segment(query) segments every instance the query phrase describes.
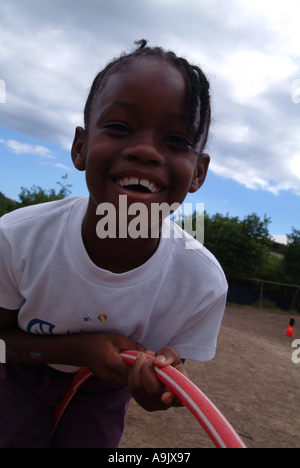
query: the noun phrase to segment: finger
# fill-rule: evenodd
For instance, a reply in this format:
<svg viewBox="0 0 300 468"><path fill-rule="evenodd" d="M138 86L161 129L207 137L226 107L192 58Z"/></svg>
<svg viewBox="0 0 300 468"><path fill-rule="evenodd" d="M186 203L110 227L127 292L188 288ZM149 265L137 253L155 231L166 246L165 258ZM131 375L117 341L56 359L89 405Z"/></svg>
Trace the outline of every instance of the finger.
<svg viewBox="0 0 300 468"><path fill-rule="evenodd" d="M152 359L148 358L145 354L141 353L136 359L132 367L132 371L130 373L128 378L128 382L130 386L130 390L133 395L144 394L145 398L150 398L154 400L160 401L162 394L166 391L166 387L160 382L155 373Z"/></svg>
<svg viewBox="0 0 300 468"><path fill-rule="evenodd" d="M144 353L147 353L148 351L143 345L122 335L115 335L119 337L117 341L117 347L119 351L120 352L128 350L133 350Z"/></svg>
<svg viewBox="0 0 300 468"><path fill-rule="evenodd" d="M147 358L145 354L141 353L139 353L136 358L131 368L131 370L128 376L128 385L132 394L134 394L140 391L143 387L143 386L140 375L140 370L142 366Z"/></svg>
<svg viewBox="0 0 300 468"><path fill-rule="evenodd" d="M126 364L122 358L119 353L111 352L109 357L103 356L99 367L100 369L100 375L97 376L103 379L107 384L111 385L115 385L119 384L123 385L127 385L128 376L130 372L131 368Z"/></svg>
<svg viewBox="0 0 300 468"><path fill-rule="evenodd" d="M174 394L170 391L168 391L164 393L163 394L161 397L161 401L166 404L169 405L171 405L175 398L176 398Z"/></svg>
<svg viewBox="0 0 300 468"><path fill-rule="evenodd" d="M105 334L104 338L106 339L106 353L102 355L101 365L104 369L106 382L109 378L109 383L113 382L114 380L118 383L127 385L128 376L131 370L131 366L125 363L125 362L120 354L123 350L132 349L138 351L142 351L146 352L146 348L142 345L122 335L114 334Z"/></svg>
<svg viewBox="0 0 300 468"><path fill-rule="evenodd" d="M169 406L176 407L184 406L181 400L174 395L171 391L166 391L161 397L161 402Z"/></svg>
<svg viewBox="0 0 300 468"><path fill-rule="evenodd" d="M173 402L176 398L176 396L170 391L168 391L162 394L164 395L161 396L161 400L163 403L168 405L171 406Z"/></svg>
<svg viewBox="0 0 300 468"><path fill-rule="evenodd" d="M136 358L132 366L132 370L131 374L134 376L139 376L140 370L144 363L147 359L147 357L145 353L139 353Z"/></svg>
<svg viewBox="0 0 300 468"><path fill-rule="evenodd" d="M153 360L151 359L146 359L141 367L139 373L141 382L148 396L153 399L159 401L161 400L161 395L166 391L166 387L161 383L156 374L154 369Z"/></svg>
<svg viewBox="0 0 300 468"><path fill-rule="evenodd" d="M180 364L181 362L180 354L175 350L174 349L169 347L165 347L158 353L154 360L154 365L158 367L163 367L168 365L172 365L174 367Z"/></svg>
<svg viewBox="0 0 300 468"><path fill-rule="evenodd" d="M132 367L132 370L128 377L128 384L131 394L138 404L148 411L165 410L171 406L182 406L181 401L169 390L160 382L155 373L152 359L148 359L142 352L136 359Z"/></svg>

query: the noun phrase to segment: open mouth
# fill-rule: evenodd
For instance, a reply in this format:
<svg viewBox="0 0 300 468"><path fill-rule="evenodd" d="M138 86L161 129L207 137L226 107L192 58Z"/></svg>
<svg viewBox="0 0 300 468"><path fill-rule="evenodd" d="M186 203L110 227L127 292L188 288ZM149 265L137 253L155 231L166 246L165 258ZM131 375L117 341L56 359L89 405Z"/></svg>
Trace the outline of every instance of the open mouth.
<svg viewBox="0 0 300 468"><path fill-rule="evenodd" d="M135 177L125 177L116 180L116 184L122 187L132 191L143 193L151 193L153 194L159 192L161 189L161 187L157 185L157 184L146 179L139 179Z"/></svg>

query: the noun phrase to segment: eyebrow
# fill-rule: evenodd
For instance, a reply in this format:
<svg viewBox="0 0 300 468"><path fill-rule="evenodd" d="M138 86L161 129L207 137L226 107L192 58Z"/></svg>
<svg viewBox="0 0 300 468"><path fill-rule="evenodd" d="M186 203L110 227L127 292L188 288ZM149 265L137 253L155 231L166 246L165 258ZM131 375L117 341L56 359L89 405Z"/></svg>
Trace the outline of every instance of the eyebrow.
<svg viewBox="0 0 300 468"><path fill-rule="evenodd" d="M117 100L102 109L101 108L100 115L101 117L112 110L116 108L131 109L137 108L138 104L129 100ZM169 116L170 120L172 118L179 119L185 122L188 122L189 118L188 113L183 113L185 114L169 111Z"/></svg>
<svg viewBox="0 0 300 468"><path fill-rule="evenodd" d="M128 100L123 100L121 101L115 101L111 104L105 107L101 110L101 114L108 112L116 108L120 108L120 107L125 109L132 108L136 107L134 103Z"/></svg>

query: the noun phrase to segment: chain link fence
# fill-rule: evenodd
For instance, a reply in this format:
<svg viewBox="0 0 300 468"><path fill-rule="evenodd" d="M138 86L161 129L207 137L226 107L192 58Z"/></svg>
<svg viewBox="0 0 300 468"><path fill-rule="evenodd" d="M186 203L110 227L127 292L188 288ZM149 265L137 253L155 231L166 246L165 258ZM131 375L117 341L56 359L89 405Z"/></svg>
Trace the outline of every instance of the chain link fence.
<svg viewBox="0 0 300 468"><path fill-rule="evenodd" d="M287 311L291 311L300 313L300 285L293 285L243 277L227 276L227 279L229 287L227 301L231 303L235 303L241 305L250 305L258 308L277 309L281 309Z"/></svg>

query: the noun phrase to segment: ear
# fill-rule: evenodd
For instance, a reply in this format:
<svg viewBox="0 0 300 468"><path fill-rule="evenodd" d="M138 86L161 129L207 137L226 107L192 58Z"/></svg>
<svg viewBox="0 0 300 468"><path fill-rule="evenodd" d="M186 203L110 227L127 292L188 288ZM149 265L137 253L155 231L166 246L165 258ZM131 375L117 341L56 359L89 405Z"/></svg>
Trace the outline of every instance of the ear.
<svg viewBox="0 0 300 468"><path fill-rule="evenodd" d="M86 131L81 127L76 127L75 134L71 150L71 155L73 163L76 169L80 171L84 171L85 169L85 165L86 161L85 157L86 147Z"/></svg>
<svg viewBox="0 0 300 468"><path fill-rule="evenodd" d="M192 182L189 191L189 193L193 193L197 191L203 184L206 178L210 161L210 157L207 153L202 153L198 158L197 164L196 165Z"/></svg>

